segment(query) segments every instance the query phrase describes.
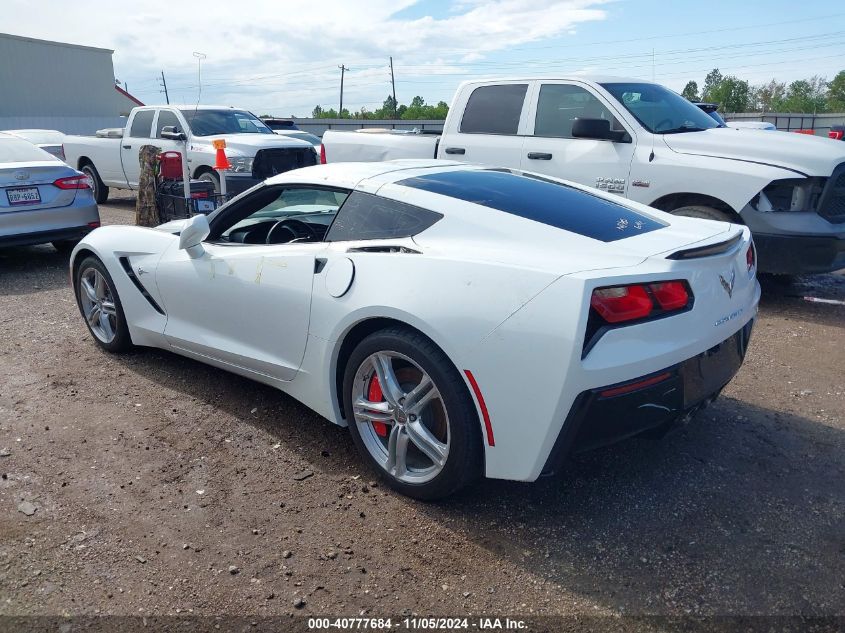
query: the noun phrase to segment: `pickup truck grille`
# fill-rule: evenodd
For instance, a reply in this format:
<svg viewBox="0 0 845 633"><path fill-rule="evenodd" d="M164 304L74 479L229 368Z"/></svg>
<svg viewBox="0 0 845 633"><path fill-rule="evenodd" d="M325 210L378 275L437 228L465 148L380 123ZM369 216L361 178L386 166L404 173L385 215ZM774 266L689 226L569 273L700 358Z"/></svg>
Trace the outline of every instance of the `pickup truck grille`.
<svg viewBox="0 0 845 633"><path fill-rule="evenodd" d="M257 150L253 165L253 175L255 179L263 180L290 170L317 164L316 152L310 147L300 148L278 148Z"/></svg>
<svg viewBox="0 0 845 633"><path fill-rule="evenodd" d="M820 215L832 223L845 223L845 162L835 168L826 185L819 201L818 212Z"/></svg>

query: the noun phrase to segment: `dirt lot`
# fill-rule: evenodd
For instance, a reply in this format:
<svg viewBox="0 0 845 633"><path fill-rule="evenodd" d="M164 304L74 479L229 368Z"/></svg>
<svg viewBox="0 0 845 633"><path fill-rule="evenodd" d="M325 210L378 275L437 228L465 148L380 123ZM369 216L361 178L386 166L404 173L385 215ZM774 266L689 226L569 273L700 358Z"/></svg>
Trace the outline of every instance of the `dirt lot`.
<svg viewBox="0 0 845 633"><path fill-rule="evenodd" d="M0 251L0 474L0 614L228 614L251 615L552 614L563 615L640 614L700 615L755 614L820 616L845 615L845 306L804 301L804 295L845 301L845 275L806 278L789 285L766 282L760 316L745 366L720 400L688 426L660 442L637 440L577 457L558 476L532 484L486 482L444 504L421 504L390 493L361 465L346 430L335 427L278 391L168 353L144 349L124 356L107 356L91 342L69 290L66 258L47 246ZM128 199L101 207L104 223L131 223L134 203Z"/></svg>

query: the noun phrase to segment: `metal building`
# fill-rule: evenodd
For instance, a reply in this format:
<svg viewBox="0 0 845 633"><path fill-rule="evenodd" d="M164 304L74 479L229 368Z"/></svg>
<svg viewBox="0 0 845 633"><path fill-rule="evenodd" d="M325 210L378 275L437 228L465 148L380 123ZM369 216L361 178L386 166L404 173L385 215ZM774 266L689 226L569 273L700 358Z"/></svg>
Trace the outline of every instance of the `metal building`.
<svg viewBox="0 0 845 633"><path fill-rule="evenodd" d="M59 130L66 133L91 134L98 129L108 127L123 127L130 108L143 104L115 84L112 56L113 50L35 39L0 33L0 123L0 130L38 128Z"/></svg>

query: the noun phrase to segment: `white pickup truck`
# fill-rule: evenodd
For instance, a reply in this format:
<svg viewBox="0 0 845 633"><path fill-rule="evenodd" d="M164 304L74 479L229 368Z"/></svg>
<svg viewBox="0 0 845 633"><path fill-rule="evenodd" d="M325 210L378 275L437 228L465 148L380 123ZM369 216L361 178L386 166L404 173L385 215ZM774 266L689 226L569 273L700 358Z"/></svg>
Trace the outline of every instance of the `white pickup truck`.
<svg viewBox="0 0 845 633"><path fill-rule="evenodd" d="M543 174L595 187L676 214L745 224L753 231L761 271L788 274L827 272L845 267L845 146L831 139L786 133L777 134L723 127L686 99L658 84L632 79L579 77L570 79L517 79L463 82L454 96L442 135L340 132L329 130L323 136L322 162L369 161L432 157L493 165Z"/></svg>
<svg viewBox="0 0 845 633"><path fill-rule="evenodd" d="M98 203L106 202L110 187L121 189L136 189L140 175L139 152L141 146L151 144L166 150L183 151L183 141L164 138L162 134L168 131L182 134L187 140L190 177L212 182L216 190L220 190L219 175L213 169L216 153L211 141L221 139L226 140L226 152L231 168L226 174L227 193L237 194L275 174L297 168L316 164L319 159L311 143L277 135L259 119L247 111L225 106L168 106L137 106L131 112L122 135L88 136L66 136L64 142L65 161L87 175Z"/></svg>

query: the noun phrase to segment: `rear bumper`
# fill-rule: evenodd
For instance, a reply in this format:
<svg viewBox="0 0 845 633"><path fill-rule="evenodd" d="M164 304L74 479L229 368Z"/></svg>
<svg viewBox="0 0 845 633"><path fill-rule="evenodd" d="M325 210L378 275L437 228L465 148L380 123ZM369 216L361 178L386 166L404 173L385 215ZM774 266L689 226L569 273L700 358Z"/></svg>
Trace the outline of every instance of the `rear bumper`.
<svg viewBox="0 0 845 633"><path fill-rule="evenodd" d="M0 247L22 246L42 244L57 241L77 241L98 227L86 226L72 227L13 235L0 236Z"/></svg>
<svg viewBox="0 0 845 633"><path fill-rule="evenodd" d="M587 450L618 441L673 422L693 413L716 397L737 372L743 361L754 323L753 318L737 333L703 353L663 370L621 383L588 390L577 396L543 469L543 474L551 474L559 467L569 453Z"/></svg>
<svg viewBox="0 0 845 633"><path fill-rule="evenodd" d="M754 238L761 270L769 273L788 274L825 273L845 268L845 233L840 236L795 236L771 235L755 233Z"/></svg>

